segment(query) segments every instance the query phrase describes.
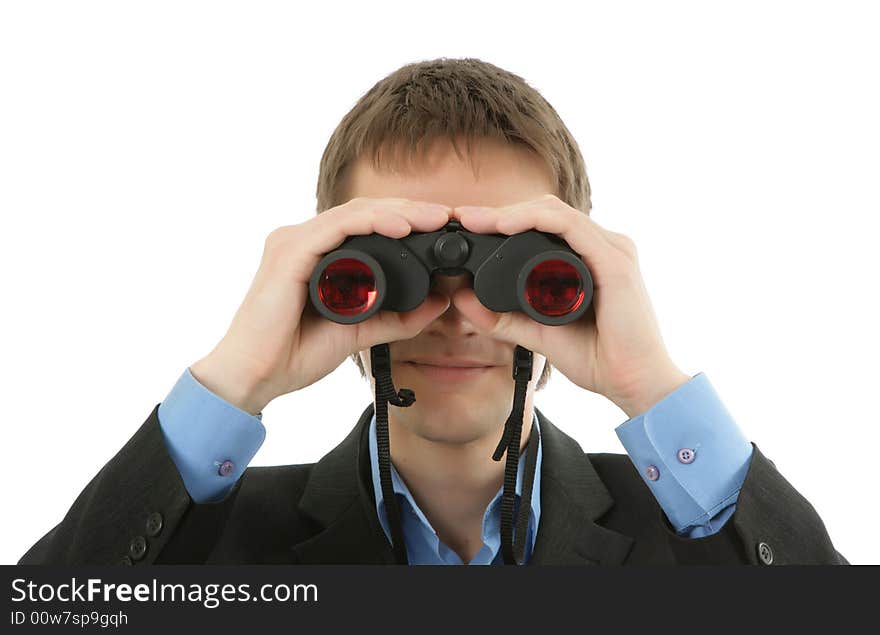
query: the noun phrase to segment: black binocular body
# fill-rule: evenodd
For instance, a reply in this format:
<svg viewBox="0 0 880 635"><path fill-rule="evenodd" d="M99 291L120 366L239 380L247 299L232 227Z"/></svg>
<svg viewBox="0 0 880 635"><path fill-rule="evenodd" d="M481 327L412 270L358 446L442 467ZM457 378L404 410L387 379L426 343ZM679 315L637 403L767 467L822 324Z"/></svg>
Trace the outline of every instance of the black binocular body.
<svg viewBox="0 0 880 635"><path fill-rule="evenodd" d="M581 258L559 236L533 230L511 235L474 233L463 229L458 221L450 221L443 229L433 232L415 232L397 240L378 234L348 237L339 247L322 258L310 278L309 289L311 302L320 314L336 323L353 324L365 320L380 310L403 312L417 308L429 294L432 275L451 275L472 274L475 295L485 307L496 312L521 311L538 322L547 325L562 325L579 319L592 301L593 285L592 276Z"/></svg>

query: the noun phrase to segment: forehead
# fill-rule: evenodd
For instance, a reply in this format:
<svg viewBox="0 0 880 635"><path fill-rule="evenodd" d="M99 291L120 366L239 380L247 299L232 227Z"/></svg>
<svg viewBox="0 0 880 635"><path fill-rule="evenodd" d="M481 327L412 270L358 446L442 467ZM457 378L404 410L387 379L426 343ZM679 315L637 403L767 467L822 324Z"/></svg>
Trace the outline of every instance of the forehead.
<svg viewBox="0 0 880 635"><path fill-rule="evenodd" d="M489 139L476 141L469 159L465 143L458 144L463 158L457 156L449 140L436 141L411 167L383 165L381 170L376 170L368 158L362 157L353 164L348 174L347 197L397 197L445 204L450 206L465 205L502 206L539 197L546 194L558 194L555 179L550 169L538 155L526 147Z"/></svg>

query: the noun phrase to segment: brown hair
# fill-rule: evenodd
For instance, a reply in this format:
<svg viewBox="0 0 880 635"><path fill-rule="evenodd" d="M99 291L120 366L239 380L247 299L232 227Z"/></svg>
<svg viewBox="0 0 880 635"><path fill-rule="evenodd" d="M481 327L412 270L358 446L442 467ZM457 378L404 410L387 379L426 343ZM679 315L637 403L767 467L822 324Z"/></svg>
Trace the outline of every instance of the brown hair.
<svg viewBox="0 0 880 635"><path fill-rule="evenodd" d="M521 77L481 60L470 58L458 59L441 58L405 65L378 82L362 96L334 130L321 159L316 193L318 213L344 202L346 170L360 157L369 157L375 170L417 162L434 141L449 140L459 158L464 159L458 143L463 138L470 158L474 141L491 138L526 147L542 158L551 169L557 184L557 196L567 204L588 214L591 208L590 189L584 161L576 142L552 106ZM535 387L541 389L551 374L549 361ZM361 373L366 374L356 352L353 357Z"/></svg>

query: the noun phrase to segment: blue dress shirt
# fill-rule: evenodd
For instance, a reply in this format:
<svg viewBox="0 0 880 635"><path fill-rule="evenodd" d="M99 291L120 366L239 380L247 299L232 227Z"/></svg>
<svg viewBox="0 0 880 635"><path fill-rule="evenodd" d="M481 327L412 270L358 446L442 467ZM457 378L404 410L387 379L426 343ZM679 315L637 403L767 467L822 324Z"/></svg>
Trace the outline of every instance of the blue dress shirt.
<svg viewBox="0 0 880 635"><path fill-rule="evenodd" d="M441 541L392 463L391 468L393 490L397 496L409 564L464 564L460 556ZM503 555L500 550L500 509L503 487L498 491L485 510L482 521L482 547L467 564L503 564ZM524 557L525 563L529 561L534 545L540 513L540 495L542 452L540 432L538 426L538 445ZM390 527L385 508L378 467L378 454L376 432L376 419L374 414L370 424L369 435L371 466L377 513L388 540L392 542ZM517 517L524 478L526 453L519 456L519 466L515 491L514 519ZM532 420L539 425L535 414Z"/></svg>
<svg viewBox="0 0 880 635"><path fill-rule="evenodd" d="M678 534L691 538L703 537L717 532L734 512L736 500L747 473L753 449L726 409L704 373L700 373L655 404L647 411L618 426L615 430L634 465L655 497Z"/></svg>
<svg viewBox="0 0 880 635"><path fill-rule="evenodd" d="M750 464L752 448L725 408L704 373L699 373L646 411L614 429L633 464L664 511L675 531L683 537L696 538L716 533L734 513L736 500ZM197 503L215 502L224 499L266 438L260 415L254 416L223 400L198 382L187 368L159 407L158 418L170 454L192 499ZM402 501L402 525L412 564L460 564L462 559L440 540L395 469L391 469L394 491ZM499 564L500 489L483 514L483 545L470 564ZM371 465L378 517L386 535L390 535L378 475L374 417L370 430ZM526 548L526 562L530 558L540 519L540 463L536 468ZM521 493L522 457L516 492Z"/></svg>

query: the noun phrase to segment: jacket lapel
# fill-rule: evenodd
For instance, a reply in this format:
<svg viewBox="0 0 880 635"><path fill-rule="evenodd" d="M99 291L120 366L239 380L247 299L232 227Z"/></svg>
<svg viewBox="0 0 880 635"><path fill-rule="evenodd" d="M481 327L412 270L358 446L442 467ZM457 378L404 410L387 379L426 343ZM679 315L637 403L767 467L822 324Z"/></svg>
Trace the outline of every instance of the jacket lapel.
<svg viewBox="0 0 880 635"><path fill-rule="evenodd" d="M317 523L319 533L292 547L294 561L304 564L394 564L393 552L376 515L368 447L369 423L373 415L373 403L364 410L355 427L341 443L314 465L299 505L299 511ZM615 503L578 443L557 428L536 409L542 433L541 513L534 551L529 564L551 565L568 564L620 564L632 548L633 538L596 525L595 521Z"/></svg>
<svg viewBox="0 0 880 635"><path fill-rule="evenodd" d="M392 549L379 523L375 508L368 445L369 424L373 414L372 403L363 412L356 426L342 442L314 465L299 505L299 511L314 520L322 530L315 536L293 547L296 561L305 564L394 564Z"/></svg>
<svg viewBox="0 0 880 635"><path fill-rule="evenodd" d="M541 512L534 550L530 564L543 565L586 565L590 564L615 565L623 562L633 546L633 538L601 526L594 522L614 506L614 501L589 459L577 442L556 427L536 408L542 437Z"/></svg>

